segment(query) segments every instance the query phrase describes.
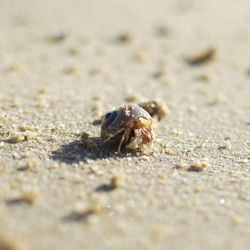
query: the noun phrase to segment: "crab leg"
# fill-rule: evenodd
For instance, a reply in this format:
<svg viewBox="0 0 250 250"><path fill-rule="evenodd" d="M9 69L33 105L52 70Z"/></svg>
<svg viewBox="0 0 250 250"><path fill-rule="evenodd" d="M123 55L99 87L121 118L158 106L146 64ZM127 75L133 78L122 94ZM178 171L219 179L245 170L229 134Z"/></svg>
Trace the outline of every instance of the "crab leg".
<svg viewBox="0 0 250 250"><path fill-rule="evenodd" d="M124 142L125 140L125 143L128 139L128 137L131 131L131 129L125 129L121 138L118 148L117 152L118 152L119 155L120 151L123 141Z"/></svg>

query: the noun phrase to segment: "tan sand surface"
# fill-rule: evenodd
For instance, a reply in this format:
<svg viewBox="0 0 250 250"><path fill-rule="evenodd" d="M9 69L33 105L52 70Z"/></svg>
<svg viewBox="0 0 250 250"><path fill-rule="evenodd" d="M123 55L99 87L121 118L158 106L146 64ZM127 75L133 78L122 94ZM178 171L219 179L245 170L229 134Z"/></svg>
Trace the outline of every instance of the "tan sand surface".
<svg viewBox="0 0 250 250"><path fill-rule="evenodd" d="M175 0L90 0L73 0L69 1L53 0L0 0L0 249L183 249L250 249L250 149L250 0ZM100 126L92 122L112 109L125 103L147 101L160 99L166 103L170 111L167 117L155 125L156 136L151 154L101 152L93 145L84 145L81 140L81 132L87 132L91 138L87 142L99 142Z"/></svg>

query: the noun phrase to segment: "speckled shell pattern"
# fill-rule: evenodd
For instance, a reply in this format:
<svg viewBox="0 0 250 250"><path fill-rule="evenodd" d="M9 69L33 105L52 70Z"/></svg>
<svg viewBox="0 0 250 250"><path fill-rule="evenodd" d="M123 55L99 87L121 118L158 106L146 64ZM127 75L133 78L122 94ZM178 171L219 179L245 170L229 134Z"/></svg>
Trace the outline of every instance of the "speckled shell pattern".
<svg viewBox="0 0 250 250"><path fill-rule="evenodd" d="M109 135L113 134L115 135L117 131L122 130L128 123L132 122L141 117L142 117L148 120L152 120L152 119L149 113L145 110L137 105L122 105L118 110L114 111L113 111L116 116L111 121L108 119L104 119L102 123L101 130L101 137L104 138L108 133Z"/></svg>

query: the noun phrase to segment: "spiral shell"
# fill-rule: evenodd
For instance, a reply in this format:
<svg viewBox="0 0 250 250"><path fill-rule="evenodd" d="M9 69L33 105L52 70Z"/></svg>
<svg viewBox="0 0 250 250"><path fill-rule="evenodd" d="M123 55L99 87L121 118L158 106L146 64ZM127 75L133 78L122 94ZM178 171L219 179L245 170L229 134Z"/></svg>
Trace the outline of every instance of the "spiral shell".
<svg viewBox="0 0 250 250"><path fill-rule="evenodd" d="M149 113L144 109L137 105L133 104L131 105L123 105L118 109L107 113L104 118L102 122L101 129L101 138L104 146L108 142L118 144L118 154L123 145L128 149L136 150L142 148L146 144L151 144L154 137L152 126L152 119Z"/></svg>

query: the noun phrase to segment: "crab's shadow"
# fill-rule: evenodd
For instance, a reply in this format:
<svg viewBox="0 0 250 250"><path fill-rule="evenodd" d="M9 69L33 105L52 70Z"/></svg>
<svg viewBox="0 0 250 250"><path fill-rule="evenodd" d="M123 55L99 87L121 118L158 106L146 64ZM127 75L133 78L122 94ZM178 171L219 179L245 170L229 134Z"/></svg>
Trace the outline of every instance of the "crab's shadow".
<svg viewBox="0 0 250 250"><path fill-rule="evenodd" d="M63 145L58 149L52 152L51 159L69 164L82 162L86 162L89 159L96 160L100 159L113 158L120 158L127 157L129 152L130 157L131 156L138 156L135 154L127 151L123 151L119 154L117 154L117 147L112 146L107 146L103 147L101 141L100 137L90 137L89 136L88 141L84 142L81 140L75 140L69 143Z"/></svg>

